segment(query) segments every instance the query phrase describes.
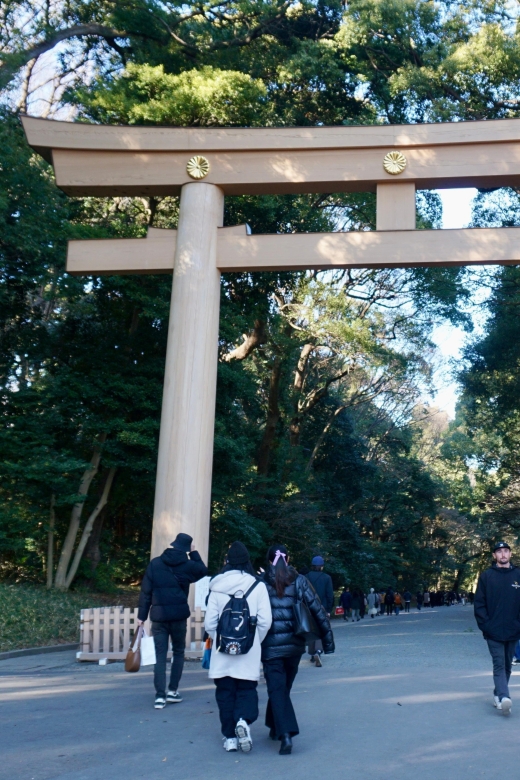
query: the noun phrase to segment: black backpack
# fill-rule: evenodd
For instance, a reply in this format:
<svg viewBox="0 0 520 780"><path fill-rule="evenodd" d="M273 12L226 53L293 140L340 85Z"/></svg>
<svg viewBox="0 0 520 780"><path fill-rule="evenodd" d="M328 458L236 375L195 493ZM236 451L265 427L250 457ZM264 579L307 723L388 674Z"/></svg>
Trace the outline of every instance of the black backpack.
<svg viewBox="0 0 520 780"><path fill-rule="evenodd" d="M248 653L254 642L257 618L250 615L249 606L247 602L247 598L258 584L260 580L256 580L246 593L239 591L229 600L220 616L217 628L216 641L216 650L230 655L243 655Z"/></svg>

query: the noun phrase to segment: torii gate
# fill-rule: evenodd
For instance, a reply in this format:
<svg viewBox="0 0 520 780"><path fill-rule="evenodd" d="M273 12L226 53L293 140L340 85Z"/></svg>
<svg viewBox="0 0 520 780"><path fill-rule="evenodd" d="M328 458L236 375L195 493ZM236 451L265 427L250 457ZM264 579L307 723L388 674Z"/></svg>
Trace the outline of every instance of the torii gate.
<svg viewBox="0 0 520 780"><path fill-rule="evenodd" d="M22 120L29 144L54 166L58 187L74 196L122 196L181 195L178 231L149 228L146 239L69 241L67 271L72 274L174 273L165 372L152 538L152 556L161 553L179 531L190 532L204 558L208 551L219 322L220 272L318 269L352 267L390 267L520 263L520 228L415 230L415 188L479 187L490 188L520 184L520 119L413 125L288 128L226 128L124 127L61 122L26 117ZM245 226L222 228L224 195L377 191L377 231L275 235L248 235Z"/></svg>

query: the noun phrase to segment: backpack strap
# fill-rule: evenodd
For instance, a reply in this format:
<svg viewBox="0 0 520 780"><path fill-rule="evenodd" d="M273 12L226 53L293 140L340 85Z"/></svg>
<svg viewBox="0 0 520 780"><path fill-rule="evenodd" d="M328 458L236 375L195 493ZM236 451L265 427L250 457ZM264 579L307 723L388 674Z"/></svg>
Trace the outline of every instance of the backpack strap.
<svg viewBox="0 0 520 780"><path fill-rule="evenodd" d="M252 585L244 595L244 598L247 599L248 597L260 582L260 579L255 579L255 581Z"/></svg>

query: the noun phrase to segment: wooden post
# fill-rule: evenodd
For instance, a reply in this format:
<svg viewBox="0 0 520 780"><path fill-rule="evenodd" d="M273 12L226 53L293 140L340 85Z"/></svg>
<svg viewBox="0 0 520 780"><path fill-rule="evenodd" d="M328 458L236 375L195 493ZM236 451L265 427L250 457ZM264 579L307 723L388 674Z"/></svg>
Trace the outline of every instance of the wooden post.
<svg viewBox="0 0 520 780"><path fill-rule="evenodd" d="M162 408L152 539L152 557L161 554L171 543L179 532L189 533L194 538L194 542L206 563L208 553L218 345L220 290L220 272L217 268L217 228L223 224L224 195L217 186L202 182L185 184L182 189L174 268Z"/></svg>
<svg viewBox="0 0 520 780"><path fill-rule="evenodd" d="M377 184L377 204L376 227L378 231L414 230L416 226L416 191L414 182L386 182Z"/></svg>

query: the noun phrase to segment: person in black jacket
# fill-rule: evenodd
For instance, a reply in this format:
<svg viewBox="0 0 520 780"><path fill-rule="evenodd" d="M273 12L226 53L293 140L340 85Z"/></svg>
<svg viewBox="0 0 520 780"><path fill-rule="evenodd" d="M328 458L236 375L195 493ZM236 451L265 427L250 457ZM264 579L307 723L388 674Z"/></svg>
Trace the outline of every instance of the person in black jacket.
<svg viewBox="0 0 520 780"><path fill-rule="evenodd" d="M188 599L190 585L207 575L208 571L199 554L193 547L193 538L187 534L179 533L170 548L166 549L161 556L152 559L147 568L142 581L138 613L138 622L141 626L150 612L156 655L154 678L156 694L154 707L161 710L168 703L175 703L183 701L177 689L183 672L187 625L190 614ZM169 637L172 643L173 659L168 692L166 692L166 665Z"/></svg>
<svg viewBox="0 0 520 780"><path fill-rule="evenodd" d="M334 594L332 580L330 576L323 571L325 563L323 557L318 555L313 557L311 564L311 571L305 575L313 586L329 618L333 608L334 602ZM321 640L313 640L309 642L308 649L311 663L315 663L316 667L322 667L322 662L320 657L323 652L323 649Z"/></svg>
<svg viewBox="0 0 520 780"><path fill-rule="evenodd" d="M474 601L474 613L479 627L487 641L489 650L493 660L494 696L494 706L504 714L509 715L512 705L508 686L516 643L520 637L520 570L511 564L511 550L507 542L498 542L493 549L494 564L480 575Z"/></svg>
<svg viewBox="0 0 520 780"><path fill-rule="evenodd" d="M335 649L333 635L329 619L315 591L307 579L289 565L287 549L284 545L274 545L269 549L267 557L267 566L264 577L270 599L272 612L272 624L262 644L262 659L268 694L268 702L265 722L270 731L270 738L281 741L280 754L290 754L292 750L292 737L300 733L290 695L291 688L297 673L300 660L305 650L305 639L294 634L294 606L298 597L304 601L314 619L322 640L325 654L333 653Z"/></svg>

